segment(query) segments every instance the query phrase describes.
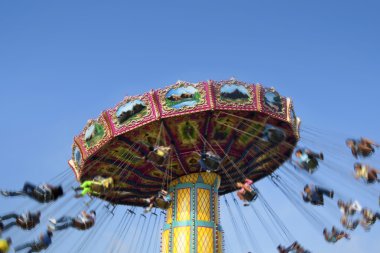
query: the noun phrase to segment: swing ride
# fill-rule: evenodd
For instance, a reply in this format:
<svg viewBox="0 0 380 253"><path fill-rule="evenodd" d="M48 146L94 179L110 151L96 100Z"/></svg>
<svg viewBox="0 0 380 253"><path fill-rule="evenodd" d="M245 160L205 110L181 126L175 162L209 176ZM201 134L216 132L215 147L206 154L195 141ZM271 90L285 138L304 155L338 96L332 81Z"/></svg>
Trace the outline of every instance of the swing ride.
<svg viewBox="0 0 380 253"><path fill-rule="evenodd" d="M274 88L267 88L234 80L217 82L209 81L194 84L180 81L174 85L138 96L127 97L115 107L104 111L97 120L89 120L82 133L75 137L72 152L72 158L69 163L78 181L82 182L96 178L113 178L114 186L96 196L115 205L146 206L146 199L163 189L167 189L173 201L167 210L162 236L162 252L202 252L222 252L223 246L222 231L219 220L219 204L218 197L236 190L235 183L249 179L255 182L273 173L284 162L290 158L299 138L299 119L296 118L291 99L282 97ZM220 163L211 171L201 171L198 160L207 152L211 152L221 158ZM167 155L158 156L154 151L161 148L166 148Z"/></svg>
<svg viewBox="0 0 380 253"><path fill-rule="evenodd" d="M334 226L339 222L345 230L352 232L360 225L367 231L380 219L380 213L353 200L353 192L372 197L379 193L373 187L377 184L380 171L366 164L355 164L355 176L339 163L340 154L334 154L338 147L330 147L330 140L323 141L323 136L304 126L300 137L300 119L296 117L291 98L282 97L275 89L230 79L226 81L209 81L194 83L179 81L173 85L136 96L129 96L114 107L103 111L97 119L89 120L81 133L75 137L69 164L75 175L76 183L70 170L66 170L45 184L36 185L26 181L22 190L0 190L0 194L6 197L24 196L36 200L40 205L50 202L62 203L28 208L50 218L48 229L41 234L49 237L48 245L41 239L34 242L16 245L15 249L20 250L30 247L40 250L47 249L60 252L60 247L67 238L63 231L69 228L79 228L82 233L69 252L83 252L97 240L103 239L105 229L113 225L113 234L104 245L106 249L90 252L112 252L214 253L229 252L269 252L261 250L255 234L259 229L250 224L253 220L246 210L251 211L273 244L272 249L282 253L296 252L309 253L295 238L282 220L281 215L265 197L267 193L274 194L271 190L258 190L256 183L268 183L271 189L277 189L329 244L351 237L348 233ZM351 159L367 150L372 151L365 157L360 154L359 159L369 158L380 145L366 138L348 141L344 151ZM0 216L0 232L9 233L13 218L26 222L32 221L33 216L29 210L26 214L12 213ZM340 209L342 217L331 222L327 216ZM234 247L227 246L232 235L239 241ZM355 178L363 180L368 185L348 183ZM227 231L223 230L226 219L230 219L232 224ZM92 200L81 203L77 198L87 196ZM65 208L70 200L76 201L72 207ZM51 248L53 231L57 235ZM111 219L121 216L115 225ZM9 244L7 240L1 239L4 245ZM318 144L314 141L312 137L318 137ZM330 151L326 157L322 151ZM17 233L11 237L17 241ZM341 192L346 186L347 192ZM73 188L76 194L70 194ZM342 188L336 189L337 183Z"/></svg>

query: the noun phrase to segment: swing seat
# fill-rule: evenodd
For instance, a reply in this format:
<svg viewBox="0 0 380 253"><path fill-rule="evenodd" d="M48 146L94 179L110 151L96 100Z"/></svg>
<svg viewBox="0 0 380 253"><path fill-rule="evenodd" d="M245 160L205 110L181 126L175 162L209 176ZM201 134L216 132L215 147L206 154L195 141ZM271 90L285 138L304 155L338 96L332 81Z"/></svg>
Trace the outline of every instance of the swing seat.
<svg viewBox="0 0 380 253"><path fill-rule="evenodd" d="M37 223L33 221L24 222L23 220L19 219L16 220L16 221L20 226L23 230L30 230L36 227L37 225Z"/></svg>
<svg viewBox="0 0 380 253"><path fill-rule="evenodd" d="M375 153L375 149L373 148L370 150L359 150L361 149L357 150L358 157L359 156L360 156L364 158L368 157L374 154Z"/></svg>
<svg viewBox="0 0 380 253"><path fill-rule="evenodd" d="M314 173L314 171L318 166L319 164L316 158L312 158L311 160L310 158L310 161L306 163L307 167L307 168L309 171L313 171Z"/></svg>
<svg viewBox="0 0 380 253"><path fill-rule="evenodd" d="M248 200L246 201L251 202L257 199L258 195L256 191L252 190L253 191L246 191L244 195L243 195L245 200Z"/></svg>
<svg viewBox="0 0 380 253"><path fill-rule="evenodd" d="M317 206L323 206L324 204L324 200L322 199L318 201L310 201L311 204Z"/></svg>
<svg viewBox="0 0 380 253"><path fill-rule="evenodd" d="M46 246L42 244L38 244L34 245L30 248L35 252L39 252L43 250L47 249L48 246Z"/></svg>
<svg viewBox="0 0 380 253"><path fill-rule="evenodd" d="M213 171L217 170L218 166L219 168L220 161L216 160L212 158L206 158L204 162L205 162L206 167L210 170Z"/></svg>
<svg viewBox="0 0 380 253"><path fill-rule="evenodd" d="M93 224L86 224L82 222L77 221L79 220L74 219L73 226L74 227L79 230L86 230L92 227Z"/></svg>
<svg viewBox="0 0 380 253"><path fill-rule="evenodd" d="M170 207L171 201L166 201L161 198L157 198L155 201L155 207L165 210L166 210Z"/></svg>
<svg viewBox="0 0 380 253"><path fill-rule="evenodd" d="M155 164L159 166L161 166L166 162L167 158L166 160L167 157L165 156L161 156L154 152L150 152L147 157L148 161L153 162L151 163Z"/></svg>
<svg viewBox="0 0 380 253"><path fill-rule="evenodd" d="M106 178L104 178L100 176L94 178L94 182L98 182L96 184L92 184L91 187L92 192L99 193L103 193L110 189L114 187L114 181L112 177Z"/></svg>

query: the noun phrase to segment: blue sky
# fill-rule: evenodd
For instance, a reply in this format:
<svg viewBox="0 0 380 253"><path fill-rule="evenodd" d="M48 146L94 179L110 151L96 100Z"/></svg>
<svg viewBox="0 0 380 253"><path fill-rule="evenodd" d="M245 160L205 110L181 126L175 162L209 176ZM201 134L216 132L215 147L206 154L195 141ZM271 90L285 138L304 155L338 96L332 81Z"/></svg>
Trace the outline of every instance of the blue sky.
<svg viewBox="0 0 380 253"><path fill-rule="evenodd" d="M324 137L314 134L311 144L325 152L341 170L347 169L347 177L335 179L327 168L318 172L320 179L338 190L376 207L378 187L371 187L374 197L357 190L367 187L351 180L353 160L342 146L346 137L367 136L379 141L378 101L380 72L380 35L378 31L380 2L374 1L193 1L128 2L124 1L0 1L0 105L1 111L0 138L2 142L0 149L2 178L0 188L11 189L21 187L24 181L43 182L68 169L67 161L70 157L72 141L90 118L97 118L102 110L113 107L127 95L135 95L172 84L179 80L194 82L211 79L219 80L233 77L243 81L260 83L268 87L274 87L283 95L293 98L297 115L301 117L304 127L312 128ZM351 241L330 245L324 242L321 236L272 185L265 181L257 184L279 215L299 241L315 252L378 252L378 246L374 243L380 231L379 224L375 225L371 233L355 232ZM244 210L264 252L275 252L274 246L250 211ZM231 252L239 252L239 242L236 238L226 208L222 204L222 212L228 233L226 243ZM0 213L38 206L25 200L12 200L0 198ZM94 243L94 247L107 244L106 239L111 237L114 222L104 230L104 239ZM318 209L338 223L339 214L332 208ZM36 233L15 233L15 242L23 242ZM52 252L70 252L71 246L62 243ZM60 209L74 215L73 202ZM378 155L368 163L380 167ZM70 235L74 239L82 237L77 232Z"/></svg>

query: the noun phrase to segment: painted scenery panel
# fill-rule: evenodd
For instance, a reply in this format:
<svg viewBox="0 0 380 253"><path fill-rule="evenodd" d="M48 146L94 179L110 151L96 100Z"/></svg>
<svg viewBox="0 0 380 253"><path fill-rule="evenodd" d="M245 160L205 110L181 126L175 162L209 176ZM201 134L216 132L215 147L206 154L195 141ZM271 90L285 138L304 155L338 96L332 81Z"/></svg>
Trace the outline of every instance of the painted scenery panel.
<svg viewBox="0 0 380 253"><path fill-rule="evenodd" d="M223 84L220 91L220 96L223 101L231 101L241 103L243 103L249 100L250 99L250 95L248 91L245 87L241 85L231 84Z"/></svg>
<svg viewBox="0 0 380 253"><path fill-rule="evenodd" d="M94 122L89 126L85 132L84 138L87 148L89 148L95 145L104 137L105 133L104 127L100 124L96 122Z"/></svg>
<svg viewBox="0 0 380 253"><path fill-rule="evenodd" d="M137 99L126 103L118 108L116 112L116 117L118 125L127 124L132 121L138 119L147 115L147 107L145 103L141 100Z"/></svg>
<svg viewBox="0 0 380 253"><path fill-rule="evenodd" d="M215 104L215 109L238 110L242 109L246 110L253 111L257 109L256 97L255 86L252 84L241 82L231 79L231 80L216 82L213 87L213 92Z"/></svg>
<svg viewBox="0 0 380 253"><path fill-rule="evenodd" d="M73 157L75 162L78 167L80 166L82 160L82 156L80 151L78 147L76 145L73 152L73 156L75 157Z"/></svg>
<svg viewBox="0 0 380 253"><path fill-rule="evenodd" d="M295 125L296 125L296 121L297 121L293 106L291 106L290 113L290 119L292 124Z"/></svg>
<svg viewBox="0 0 380 253"><path fill-rule="evenodd" d="M282 99L278 92L273 90L266 90L264 96L264 105L269 109L274 112L282 113L284 109Z"/></svg>
<svg viewBox="0 0 380 253"><path fill-rule="evenodd" d="M197 105L200 101L201 100L201 96L199 92L195 87L191 86L186 86L188 87L181 87L169 90L166 94L165 97L165 102L167 107L175 109L180 109L184 107L193 107Z"/></svg>

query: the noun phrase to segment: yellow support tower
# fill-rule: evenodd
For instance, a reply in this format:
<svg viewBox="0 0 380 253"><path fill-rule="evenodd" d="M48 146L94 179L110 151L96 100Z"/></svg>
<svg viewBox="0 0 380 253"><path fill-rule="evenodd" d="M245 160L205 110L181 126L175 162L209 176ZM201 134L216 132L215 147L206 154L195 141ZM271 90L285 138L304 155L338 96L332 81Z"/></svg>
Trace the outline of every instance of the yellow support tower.
<svg viewBox="0 0 380 253"><path fill-rule="evenodd" d="M173 199L172 204L167 211L166 218L162 234L161 253L223 253L223 238L222 231L219 220L219 212L218 189L220 185L220 176L214 173L203 172L201 173L196 173L183 176L171 182L169 187L169 191Z"/></svg>

